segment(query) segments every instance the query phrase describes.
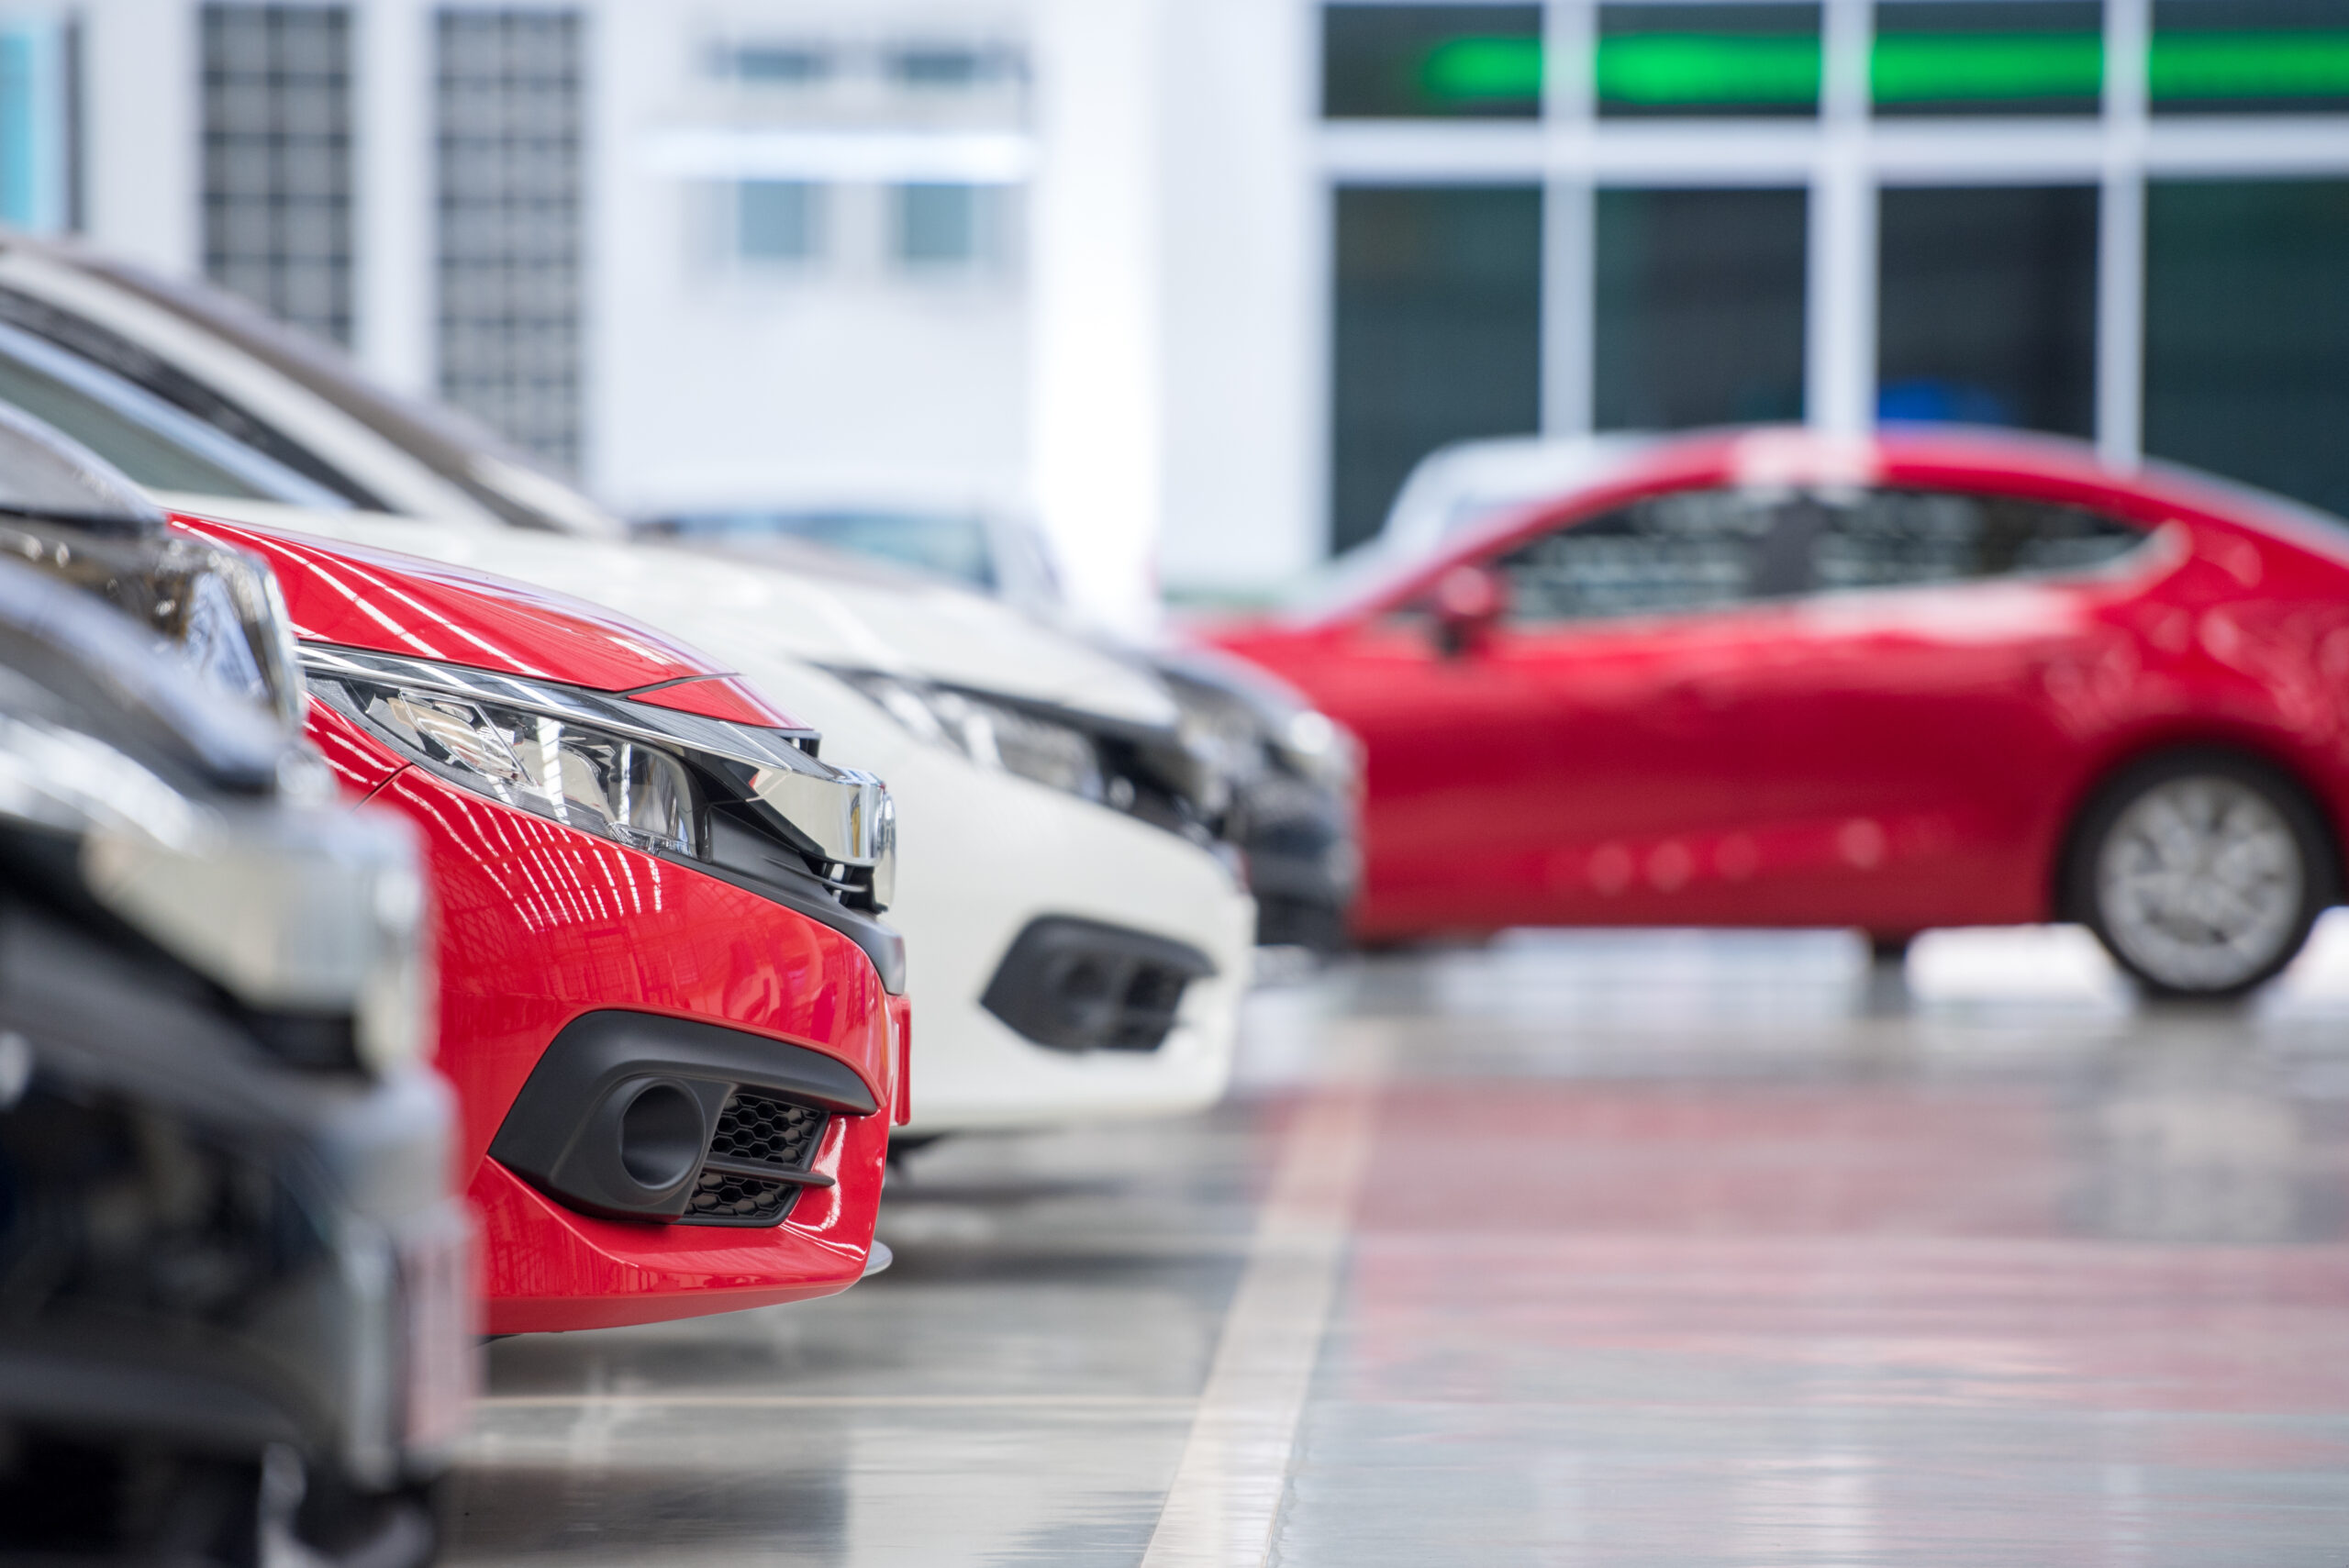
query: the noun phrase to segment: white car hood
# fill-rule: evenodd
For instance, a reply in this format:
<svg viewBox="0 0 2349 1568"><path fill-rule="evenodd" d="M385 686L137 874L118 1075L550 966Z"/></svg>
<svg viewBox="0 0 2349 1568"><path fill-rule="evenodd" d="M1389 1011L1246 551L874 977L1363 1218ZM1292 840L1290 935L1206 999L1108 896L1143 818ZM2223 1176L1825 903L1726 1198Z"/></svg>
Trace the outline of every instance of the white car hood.
<svg viewBox="0 0 2349 1568"><path fill-rule="evenodd" d="M1170 697L1153 681L1076 639L953 585L834 577L647 545L600 542L501 528L193 495L161 496L173 508L396 550L520 579L628 614L754 676L756 662L778 657L825 665L877 670L1036 701L1129 722L1172 726L1179 715Z"/></svg>

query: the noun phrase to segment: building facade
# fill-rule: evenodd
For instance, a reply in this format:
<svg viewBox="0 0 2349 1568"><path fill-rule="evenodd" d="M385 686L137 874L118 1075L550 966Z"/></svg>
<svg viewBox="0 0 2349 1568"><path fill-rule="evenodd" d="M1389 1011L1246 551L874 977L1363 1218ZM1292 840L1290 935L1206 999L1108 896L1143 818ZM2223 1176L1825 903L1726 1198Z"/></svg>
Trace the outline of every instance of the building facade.
<svg viewBox="0 0 2349 1568"><path fill-rule="evenodd" d="M1080 597L1117 614L1169 587L1246 592L1368 535L1417 457L1453 439L1792 418L1852 430L1881 418L1955 418L2080 435L2119 458L2174 457L2349 512L2349 0L1548 0L1545 5L1340 0L591 0L540 6L91 0L0 17L0 217L215 279L351 350L385 379L467 406L623 510L851 502L1034 509L1058 539Z"/></svg>

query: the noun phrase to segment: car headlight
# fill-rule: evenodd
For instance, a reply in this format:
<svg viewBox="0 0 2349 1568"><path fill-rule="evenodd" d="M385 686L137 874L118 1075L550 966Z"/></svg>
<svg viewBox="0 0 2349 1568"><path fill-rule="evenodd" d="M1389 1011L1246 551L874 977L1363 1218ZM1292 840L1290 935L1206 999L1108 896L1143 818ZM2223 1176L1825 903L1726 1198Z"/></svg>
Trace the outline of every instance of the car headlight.
<svg viewBox="0 0 2349 1568"><path fill-rule="evenodd" d="M273 713L290 731L300 728L303 687L282 595L273 573L264 562L230 547L184 534L121 536L47 519L11 518L0 524L0 550L111 604L145 629L160 650L179 658L209 686Z"/></svg>
<svg viewBox="0 0 2349 1568"><path fill-rule="evenodd" d="M836 671L840 675L920 739L949 745L979 765L1008 772L1090 800L1102 801L1108 793L1100 753L1093 739L1082 729L986 697L871 671Z"/></svg>
<svg viewBox="0 0 2349 1568"><path fill-rule="evenodd" d="M1294 711L1277 729L1273 741L1274 752L1292 773L1342 795L1350 795L1358 787L1360 768L1356 745L1351 735L1325 715L1310 708Z"/></svg>
<svg viewBox="0 0 2349 1568"><path fill-rule="evenodd" d="M300 651L312 692L414 762L460 787L635 850L705 862L713 861L713 812L749 821L787 843L846 903L876 911L886 907L894 893L895 817L887 791L873 775L824 764L791 732L711 719L580 688L431 662L311 644Z"/></svg>
<svg viewBox="0 0 2349 1568"><path fill-rule="evenodd" d="M1201 748L1182 732L1054 708L1050 704L970 691L870 670L834 668L829 672L853 687L918 737L952 748L979 766L1013 773L1205 842L1229 803L1229 782Z"/></svg>

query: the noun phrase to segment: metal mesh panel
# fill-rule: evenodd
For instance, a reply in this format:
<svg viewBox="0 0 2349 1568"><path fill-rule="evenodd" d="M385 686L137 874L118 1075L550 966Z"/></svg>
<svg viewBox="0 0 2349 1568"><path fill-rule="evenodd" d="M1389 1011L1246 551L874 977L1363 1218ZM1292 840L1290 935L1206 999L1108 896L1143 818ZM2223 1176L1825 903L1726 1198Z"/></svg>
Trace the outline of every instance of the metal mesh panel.
<svg viewBox="0 0 2349 1568"><path fill-rule="evenodd" d="M743 1165L767 1165L780 1170L805 1171L819 1142L829 1119L824 1112L751 1092L739 1091L729 1097L718 1121L707 1152L711 1162L726 1163L726 1170L703 1170L682 1220L689 1224L754 1227L778 1224L790 1211L801 1189L796 1184L763 1179Z"/></svg>
<svg viewBox="0 0 2349 1568"><path fill-rule="evenodd" d="M437 15L438 349L441 393L523 447L564 471L578 464L581 388L583 22L575 11L446 9Z"/></svg>
<svg viewBox="0 0 2349 1568"><path fill-rule="evenodd" d="M351 14L347 6L206 5L201 12L204 250L207 275L282 318L345 344L351 339L352 226Z"/></svg>

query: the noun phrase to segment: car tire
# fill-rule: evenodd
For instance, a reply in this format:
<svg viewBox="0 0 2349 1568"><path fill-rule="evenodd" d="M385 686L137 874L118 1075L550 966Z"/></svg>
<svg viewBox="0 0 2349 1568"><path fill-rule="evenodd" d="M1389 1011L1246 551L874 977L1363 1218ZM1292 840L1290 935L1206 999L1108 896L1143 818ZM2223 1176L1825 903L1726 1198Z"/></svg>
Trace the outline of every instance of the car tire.
<svg viewBox="0 0 2349 1568"><path fill-rule="evenodd" d="M2279 973L2299 952L2319 913L2337 900L2340 877L2332 832L2306 793L2277 769L2238 753L2210 751L2165 754L2129 767L2101 789L2076 824L2065 866L2067 907L2088 926L2113 958L2151 994L2170 997L2215 999L2241 995Z"/></svg>

